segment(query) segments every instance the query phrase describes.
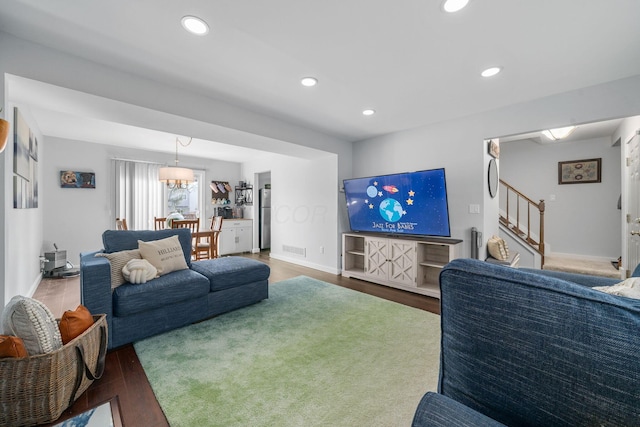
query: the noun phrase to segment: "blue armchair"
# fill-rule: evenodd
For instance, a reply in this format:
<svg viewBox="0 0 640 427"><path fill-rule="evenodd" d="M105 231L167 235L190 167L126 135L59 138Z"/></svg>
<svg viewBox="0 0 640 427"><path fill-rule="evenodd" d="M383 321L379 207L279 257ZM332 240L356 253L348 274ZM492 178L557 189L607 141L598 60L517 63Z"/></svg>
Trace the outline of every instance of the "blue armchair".
<svg viewBox="0 0 640 427"><path fill-rule="evenodd" d="M559 277L495 265L471 259L460 259L452 262L445 267L440 276L442 337L438 393L427 393L420 402L413 422L413 426L636 426L640 425L640 301L606 294L589 288L596 285L611 285L618 280L563 274Z"/></svg>

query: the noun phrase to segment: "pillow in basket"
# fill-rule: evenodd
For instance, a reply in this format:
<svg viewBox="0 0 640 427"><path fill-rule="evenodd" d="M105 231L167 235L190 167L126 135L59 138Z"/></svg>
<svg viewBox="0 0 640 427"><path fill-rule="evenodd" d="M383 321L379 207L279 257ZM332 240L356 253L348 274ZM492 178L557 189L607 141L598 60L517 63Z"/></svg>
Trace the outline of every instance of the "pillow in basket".
<svg viewBox="0 0 640 427"><path fill-rule="evenodd" d="M94 322L92 315L87 308L80 304L75 311L67 310L63 315L59 323L59 327L63 344L66 344L81 334L91 326Z"/></svg>
<svg viewBox="0 0 640 427"><path fill-rule="evenodd" d="M2 327L5 334L20 337L24 342L25 347L29 355L33 356L54 351L62 347L62 342L61 337L56 320L48 308L42 303L34 299L22 296L15 296L9 301L2 314Z"/></svg>
<svg viewBox="0 0 640 427"><path fill-rule="evenodd" d="M18 337L5 335L0 335L0 358L4 358L8 357L15 358L19 358L28 357L28 354L25 348L23 340Z"/></svg>

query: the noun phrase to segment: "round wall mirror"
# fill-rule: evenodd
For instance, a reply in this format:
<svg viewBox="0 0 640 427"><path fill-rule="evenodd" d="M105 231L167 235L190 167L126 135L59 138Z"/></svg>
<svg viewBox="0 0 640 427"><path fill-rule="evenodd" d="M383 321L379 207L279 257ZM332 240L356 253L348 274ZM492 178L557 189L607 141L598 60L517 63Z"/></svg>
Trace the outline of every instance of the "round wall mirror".
<svg viewBox="0 0 640 427"><path fill-rule="evenodd" d="M499 179L498 176L498 170L497 163L495 159L491 159L489 163L488 172L488 184L490 196L493 198L497 195Z"/></svg>

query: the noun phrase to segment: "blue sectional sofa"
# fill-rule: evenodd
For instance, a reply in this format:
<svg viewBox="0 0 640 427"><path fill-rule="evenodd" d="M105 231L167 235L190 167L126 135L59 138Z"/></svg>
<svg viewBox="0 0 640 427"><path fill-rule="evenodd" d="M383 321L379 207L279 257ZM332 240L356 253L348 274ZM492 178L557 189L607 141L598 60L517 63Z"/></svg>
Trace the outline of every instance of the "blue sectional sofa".
<svg viewBox="0 0 640 427"><path fill-rule="evenodd" d="M107 313L109 340L108 348L113 348L223 313L258 302L268 297L268 279L271 271L267 265L258 261L241 257L229 257L191 262L191 237L189 229L170 229L154 231L124 231L108 230L103 233L104 250L82 253L80 261L81 287L81 302L93 313ZM138 248L138 240L152 241L174 236L178 236L188 268L172 272L142 284L125 283L111 290L111 264L107 258L95 255L99 253L114 253Z"/></svg>
<svg viewBox="0 0 640 427"><path fill-rule="evenodd" d="M469 259L459 259L448 264L441 273L441 354L438 393L427 393L420 402L412 426L617 426L640 426L640 300L610 295L590 288L597 285L608 286L620 281L573 274L525 271Z"/></svg>

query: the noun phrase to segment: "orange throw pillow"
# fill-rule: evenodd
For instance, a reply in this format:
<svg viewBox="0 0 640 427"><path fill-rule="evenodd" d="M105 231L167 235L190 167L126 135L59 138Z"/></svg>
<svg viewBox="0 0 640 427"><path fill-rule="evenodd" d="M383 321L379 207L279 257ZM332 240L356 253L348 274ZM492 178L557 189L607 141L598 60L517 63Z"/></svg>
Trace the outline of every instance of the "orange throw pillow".
<svg viewBox="0 0 640 427"><path fill-rule="evenodd" d="M27 352L22 339L18 337L5 335L0 335L0 358L11 357L16 358L20 358L29 357Z"/></svg>
<svg viewBox="0 0 640 427"><path fill-rule="evenodd" d="M59 327L63 344L66 344L75 338L80 335L94 323L93 317L87 308L80 304L75 311L67 310L63 315L59 323Z"/></svg>

